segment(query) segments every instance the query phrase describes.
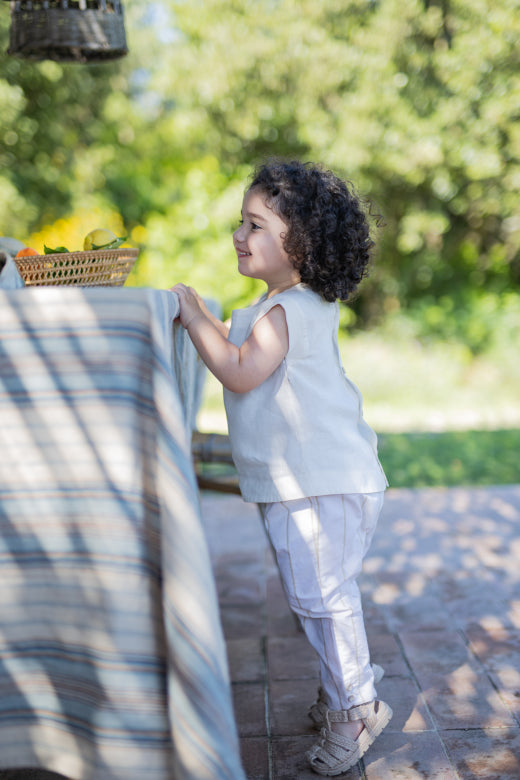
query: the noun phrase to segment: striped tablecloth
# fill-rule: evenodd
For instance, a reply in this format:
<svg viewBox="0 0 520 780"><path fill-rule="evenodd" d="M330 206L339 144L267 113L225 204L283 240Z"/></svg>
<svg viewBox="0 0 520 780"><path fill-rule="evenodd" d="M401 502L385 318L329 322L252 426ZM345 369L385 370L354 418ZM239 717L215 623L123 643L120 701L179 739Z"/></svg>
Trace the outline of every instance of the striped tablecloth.
<svg viewBox="0 0 520 780"><path fill-rule="evenodd" d="M172 341L172 323L178 307L176 296L164 290L24 288L0 293L0 768L41 767L75 780L199 780L227 778L243 780L232 708L225 652L211 567L200 519L197 490L189 450L190 407L196 362L179 328Z"/></svg>

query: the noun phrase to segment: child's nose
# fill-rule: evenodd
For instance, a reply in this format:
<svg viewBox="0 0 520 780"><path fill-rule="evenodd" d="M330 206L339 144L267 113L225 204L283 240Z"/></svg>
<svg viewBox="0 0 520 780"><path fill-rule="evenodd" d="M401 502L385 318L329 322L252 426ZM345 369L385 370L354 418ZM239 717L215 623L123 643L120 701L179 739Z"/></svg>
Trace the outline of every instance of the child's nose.
<svg viewBox="0 0 520 780"><path fill-rule="evenodd" d="M244 239L243 225L241 225L233 232L233 237L236 241L240 241Z"/></svg>

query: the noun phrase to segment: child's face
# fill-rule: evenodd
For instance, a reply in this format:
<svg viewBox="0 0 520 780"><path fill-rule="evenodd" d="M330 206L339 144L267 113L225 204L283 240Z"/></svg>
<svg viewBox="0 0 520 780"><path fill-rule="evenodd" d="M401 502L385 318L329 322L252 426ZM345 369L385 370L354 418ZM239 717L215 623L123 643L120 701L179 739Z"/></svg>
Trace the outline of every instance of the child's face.
<svg viewBox="0 0 520 780"><path fill-rule="evenodd" d="M283 247L283 240L287 227L283 221L265 202L265 194L257 189L250 189L244 196L242 211L242 225L233 233L233 241L238 258L238 269L242 275L263 280L268 284L268 293L272 293L300 282L299 274L293 265Z"/></svg>

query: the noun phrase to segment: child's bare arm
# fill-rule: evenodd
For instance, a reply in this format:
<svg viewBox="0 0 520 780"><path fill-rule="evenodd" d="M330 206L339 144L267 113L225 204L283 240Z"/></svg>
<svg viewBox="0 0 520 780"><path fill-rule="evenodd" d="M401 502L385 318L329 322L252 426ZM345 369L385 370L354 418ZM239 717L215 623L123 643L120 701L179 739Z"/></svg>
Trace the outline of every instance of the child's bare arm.
<svg viewBox="0 0 520 780"><path fill-rule="evenodd" d="M215 323L213 318L208 317L200 305L194 292L182 285L176 285L173 289L179 296L181 311L181 322L187 330L198 352L209 369L227 389L239 393L246 392L256 387L271 375L287 354L289 343L285 312L281 306L275 306L263 317L258 321L249 337L240 348L231 343Z"/></svg>

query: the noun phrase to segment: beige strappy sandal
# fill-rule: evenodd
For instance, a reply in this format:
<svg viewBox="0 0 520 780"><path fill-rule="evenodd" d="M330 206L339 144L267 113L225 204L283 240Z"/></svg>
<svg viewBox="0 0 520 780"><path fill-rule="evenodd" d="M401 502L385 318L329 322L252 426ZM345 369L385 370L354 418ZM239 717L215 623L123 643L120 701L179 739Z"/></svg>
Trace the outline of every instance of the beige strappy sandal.
<svg viewBox="0 0 520 780"><path fill-rule="evenodd" d="M391 708L383 701L376 700L368 704L359 705L348 710L335 711L327 710L325 714L325 725L321 732L321 739L306 755L313 770L323 776L334 776L344 773L358 762L389 722L393 714ZM331 723L361 720L364 727L355 741L347 737L336 733L331 730Z"/></svg>
<svg viewBox="0 0 520 780"><path fill-rule="evenodd" d="M325 713L328 707L324 697L323 689L320 687L318 690L318 698L311 706L308 712L308 716L313 722L313 728L319 730L325 725ZM378 684L383 677L385 672L383 668L376 664L372 664L372 669L374 676L374 684Z"/></svg>

